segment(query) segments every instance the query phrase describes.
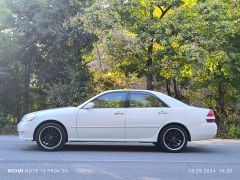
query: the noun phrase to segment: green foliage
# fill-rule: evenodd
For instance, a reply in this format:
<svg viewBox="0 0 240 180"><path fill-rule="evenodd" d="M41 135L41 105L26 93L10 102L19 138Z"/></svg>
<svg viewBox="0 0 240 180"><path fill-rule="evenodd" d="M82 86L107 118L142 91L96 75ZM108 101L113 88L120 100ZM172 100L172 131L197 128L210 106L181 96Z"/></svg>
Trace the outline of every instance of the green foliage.
<svg viewBox="0 0 240 180"><path fill-rule="evenodd" d="M0 114L0 128L1 128L6 124L8 123L7 118L2 115L4 114Z"/></svg>
<svg viewBox="0 0 240 180"><path fill-rule="evenodd" d="M51 0L47 1L39 0L0 0L0 112L3 118L2 122L17 122L23 114L27 112L59 106L76 106L91 96L105 90L123 88L145 88L145 84L149 87L163 92L194 105L213 108L216 113L219 127L219 135L232 138L239 137L239 130L240 72L240 22L239 0L226 1L216 0L173 0L160 1L154 0L104 0L100 1L92 0Z"/></svg>
<svg viewBox="0 0 240 180"><path fill-rule="evenodd" d="M71 1L65 0L55 1L57 0L43 1L36 0L28 1L17 0L15 1L3 1L6 5L4 9L9 14L4 15L4 21L6 25L0 35L1 40L0 47L0 65L7 68L9 71L0 77L0 85L1 103L0 107L5 115L14 115L15 122L19 121L22 115L27 112L46 108L59 106L78 105L86 99L91 92L89 89L89 83L91 76L85 63L83 57L91 53L93 47L92 44L96 39L95 35L88 34L83 28L82 21L78 20L75 24L71 22L72 18L82 12L84 7L89 6L90 2L80 1ZM6 23L9 15L14 20Z"/></svg>
<svg viewBox="0 0 240 180"><path fill-rule="evenodd" d="M16 129L16 124L12 122L9 122L8 118L4 117L4 115L2 114L0 114L0 134L16 134L17 127Z"/></svg>
<svg viewBox="0 0 240 180"><path fill-rule="evenodd" d="M102 50L102 61L106 64L115 64L107 70L112 71L123 72L127 77L134 73L139 77L146 76L149 71L154 78L154 89L164 91L173 96L179 99L202 106L213 108L217 115L218 123L220 129L220 133L223 137L227 130L227 124L238 122L239 116L238 111L239 107L235 105L239 100L239 81L240 77L239 68L239 16L239 5L238 1L222 1L218 0L210 1L174 1L176 4L172 5L173 1L163 1L162 4L156 1L117 1L113 0L107 2L96 2L92 7L87 10L85 23L87 27L94 27L92 32L98 35L99 39L98 43ZM152 59L151 67L146 66L146 61L148 65L149 56ZM168 9L166 15L162 16L163 12ZM148 50L152 44L151 52Z"/></svg>
<svg viewBox="0 0 240 180"><path fill-rule="evenodd" d="M234 125L230 126L230 128L228 130L227 136L225 137L233 139L238 138L240 138L240 125Z"/></svg>

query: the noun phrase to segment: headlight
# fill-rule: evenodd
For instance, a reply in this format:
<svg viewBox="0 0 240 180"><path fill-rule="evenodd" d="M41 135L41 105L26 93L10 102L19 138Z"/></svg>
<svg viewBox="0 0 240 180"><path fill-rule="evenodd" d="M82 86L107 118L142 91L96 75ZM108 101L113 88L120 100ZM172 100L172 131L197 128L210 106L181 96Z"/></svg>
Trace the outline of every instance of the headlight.
<svg viewBox="0 0 240 180"><path fill-rule="evenodd" d="M31 121L35 119L36 118L36 114L31 114L33 113L29 114L28 114L23 117L23 121Z"/></svg>

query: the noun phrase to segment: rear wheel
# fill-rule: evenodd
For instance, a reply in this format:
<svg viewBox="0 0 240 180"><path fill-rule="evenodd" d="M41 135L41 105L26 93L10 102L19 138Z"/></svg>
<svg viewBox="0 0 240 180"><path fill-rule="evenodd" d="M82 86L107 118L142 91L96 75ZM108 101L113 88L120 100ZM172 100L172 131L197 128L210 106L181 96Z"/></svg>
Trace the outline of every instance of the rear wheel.
<svg viewBox="0 0 240 180"><path fill-rule="evenodd" d="M36 141L38 145L42 150L49 151L55 151L61 149L64 144L65 144L66 140L66 133L62 126L56 123L47 123L40 126L41 127L37 130L36 137Z"/></svg>
<svg viewBox="0 0 240 180"><path fill-rule="evenodd" d="M172 125L165 127L160 133L157 145L160 148L164 151L169 152L179 152L183 151L186 147L188 140L188 135L185 129L182 127L178 125Z"/></svg>

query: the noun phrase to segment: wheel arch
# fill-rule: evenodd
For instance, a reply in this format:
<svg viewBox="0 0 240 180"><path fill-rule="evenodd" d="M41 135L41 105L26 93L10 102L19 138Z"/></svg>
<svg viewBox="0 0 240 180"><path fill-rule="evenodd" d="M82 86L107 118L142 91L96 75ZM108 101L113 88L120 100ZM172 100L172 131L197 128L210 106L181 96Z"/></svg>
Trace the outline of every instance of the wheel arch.
<svg viewBox="0 0 240 180"><path fill-rule="evenodd" d="M35 128L33 136L33 141L37 140L36 139L36 134L38 129L43 125L47 123L55 123L63 127L64 130L66 134L66 143L68 140L68 135L66 127L60 122L56 120L46 120L42 122Z"/></svg>
<svg viewBox="0 0 240 180"><path fill-rule="evenodd" d="M188 135L188 141L191 142L191 136L189 131L186 126L180 123L175 122L169 123L165 125L161 128L159 132L158 137L158 139L163 129L167 127L172 125L176 125L181 127L184 128L185 132L186 131Z"/></svg>

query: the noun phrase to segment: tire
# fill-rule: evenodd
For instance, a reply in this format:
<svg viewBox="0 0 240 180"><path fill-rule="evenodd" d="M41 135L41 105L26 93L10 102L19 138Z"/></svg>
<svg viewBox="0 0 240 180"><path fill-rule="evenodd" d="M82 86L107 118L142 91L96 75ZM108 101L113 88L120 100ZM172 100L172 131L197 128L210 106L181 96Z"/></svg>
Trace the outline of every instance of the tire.
<svg viewBox="0 0 240 180"><path fill-rule="evenodd" d="M158 140L157 147L166 152L177 153L177 152L181 152L185 150L188 142L188 135L185 129L182 127L178 125L171 125L166 127L160 132Z"/></svg>
<svg viewBox="0 0 240 180"><path fill-rule="evenodd" d="M67 137L66 133L63 127L60 125L56 123L46 123L39 127L36 133L36 140L37 144L42 150L47 151L54 151L59 150L62 148L66 141Z"/></svg>

